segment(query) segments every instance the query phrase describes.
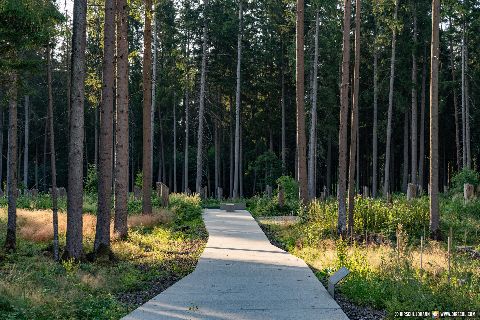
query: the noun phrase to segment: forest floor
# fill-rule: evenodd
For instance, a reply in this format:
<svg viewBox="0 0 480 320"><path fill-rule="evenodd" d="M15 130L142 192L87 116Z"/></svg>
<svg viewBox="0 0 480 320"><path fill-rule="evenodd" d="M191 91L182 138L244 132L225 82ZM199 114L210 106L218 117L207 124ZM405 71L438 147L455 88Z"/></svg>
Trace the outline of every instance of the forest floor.
<svg viewBox="0 0 480 320"><path fill-rule="evenodd" d="M16 253L10 254L0 253L0 314L2 319L118 319L156 295L186 275L192 272L205 245L208 235L200 216L187 221L176 219L170 211L159 209L151 216L134 215L129 216L129 235L127 240L113 240L112 249L115 257L114 261L104 260L76 263L72 261L54 262L52 258L51 210L26 210L18 209L18 236ZM92 251L96 218L93 214L84 214L84 248L86 253ZM0 210L0 243L3 243L6 231L6 208ZM65 243L66 216L62 211L59 215L59 223L61 246Z"/></svg>
<svg viewBox="0 0 480 320"><path fill-rule="evenodd" d="M369 319L395 319L395 312L408 311L475 311L478 318L480 310L480 258L455 250L451 254L450 276L448 272L448 252L444 242L426 241L422 251L418 243L411 243L405 238L398 251L394 243L387 241L380 243L373 241L367 243L359 241L352 244L334 238L313 236L310 222L302 222L298 219L275 217L256 217L258 221L273 244L282 248L305 261L324 284L329 276L342 265L346 265L351 271L350 275L339 284L339 293L335 298L344 311L352 320ZM420 256L422 260L420 269Z"/></svg>

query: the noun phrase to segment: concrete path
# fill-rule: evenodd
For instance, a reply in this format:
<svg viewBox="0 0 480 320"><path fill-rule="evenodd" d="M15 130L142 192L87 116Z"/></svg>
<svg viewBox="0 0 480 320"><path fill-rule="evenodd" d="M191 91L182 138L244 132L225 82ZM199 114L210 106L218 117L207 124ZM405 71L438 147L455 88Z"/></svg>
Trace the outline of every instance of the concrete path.
<svg viewBox="0 0 480 320"><path fill-rule="evenodd" d="M204 210L203 217L210 236L207 245L200 259L195 271L172 286L125 317L125 320L175 319L244 320L262 319L283 320L321 319L336 320L348 320L348 318L303 261L270 244L267 238L251 215L246 211L227 212L220 210Z"/></svg>

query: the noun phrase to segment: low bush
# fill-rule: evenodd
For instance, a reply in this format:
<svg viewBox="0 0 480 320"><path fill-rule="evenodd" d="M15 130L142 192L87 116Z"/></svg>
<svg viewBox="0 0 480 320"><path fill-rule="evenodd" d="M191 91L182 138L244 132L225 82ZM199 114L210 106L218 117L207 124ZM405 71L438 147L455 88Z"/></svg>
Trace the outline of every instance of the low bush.
<svg viewBox="0 0 480 320"><path fill-rule="evenodd" d="M452 192L457 193L463 193L464 188L464 184L468 183L474 185L476 188L480 183L480 174L474 170L466 168L463 169L453 176L452 181Z"/></svg>
<svg viewBox="0 0 480 320"><path fill-rule="evenodd" d="M202 208L201 204L201 200L198 194L191 195L187 195L182 193L174 193L170 195L169 210L173 213L176 220L179 221L191 221L201 217Z"/></svg>

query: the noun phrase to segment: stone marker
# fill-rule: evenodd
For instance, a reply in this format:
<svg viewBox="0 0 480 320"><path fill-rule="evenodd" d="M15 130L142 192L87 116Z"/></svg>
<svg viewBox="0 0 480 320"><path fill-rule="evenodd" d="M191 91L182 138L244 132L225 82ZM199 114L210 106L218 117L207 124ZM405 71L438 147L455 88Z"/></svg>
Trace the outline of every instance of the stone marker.
<svg viewBox="0 0 480 320"><path fill-rule="evenodd" d="M187 195L191 195L191 190L187 187L185 190L185 192Z"/></svg>
<svg viewBox="0 0 480 320"><path fill-rule="evenodd" d="M33 187L30 191L31 195L35 197L38 196L38 189L34 188Z"/></svg>
<svg viewBox="0 0 480 320"><path fill-rule="evenodd" d="M65 188L64 187L60 187L59 189L58 187L58 193L57 193L60 198L65 198L67 197L67 193Z"/></svg>
<svg viewBox="0 0 480 320"><path fill-rule="evenodd" d="M217 198L220 202L223 198L223 188L219 187L217 189Z"/></svg>
<svg viewBox="0 0 480 320"><path fill-rule="evenodd" d="M278 189L278 204L280 208L283 208L285 204L285 193L284 188L283 186L279 186Z"/></svg>
<svg viewBox="0 0 480 320"><path fill-rule="evenodd" d="M464 198L466 202L467 202L473 198L474 196L474 186L471 184L467 183L465 184L464 185Z"/></svg>
<svg viewBox="0 0 480 320"><path fill-rule="evenodd" d="M142 197L142 189L136 186L134 186L134 196L135 200L140 200Z"/></svg>
<svg viewBox="0 0 480 320"><path fill-rule="evenodd" d="M407 190L407 200L409 201L416 197L416 185L412 184L413 183L408 183Z"/></svg>
<svg viewBox="0 0 480 320"><path fill-rule="evenodd" d="M320 194L320 199L321 201L325 201L326 199L326 195L325 191L322 191Z"/></svg>
<svg viewBox="0 0 480 320"><path fill-rule="evenodd" d="M161 206L165 208L168 207L169 203L169 194L170 192L168 186L160 182L161 183L157 183L157 187L158 197L159 197L161 202Z"/></svg>
<svg viewBox="0 0 480 320"><path fill-rule="evenodd" d="M336 271L333 275L329 277L328 282L328 291L332 297L333 298L334 298L335 292L335 285L349 274L350 272L346 267L342 267L337 271Z"/></svg>
<svg viewBox="0 0 480 320"><path fill-rule="evenodd" d="M369 190L368 186L364 186L363 189L363 196L364 198L368 198L369 196Z"/></svg>
<svg viewBox="0 0 480 320"><path fill-rule="evenodd" d="M392 204L393 203L392 196L390 193L387 193L387 202L388 204Z"/></svg>
<svg viewBox="0 0 480 320"><path fill-rule="evenodd" d="M271 198L272 196L272 187L269 185L267 185L266 188L266 194L268 198Z"/></svg>

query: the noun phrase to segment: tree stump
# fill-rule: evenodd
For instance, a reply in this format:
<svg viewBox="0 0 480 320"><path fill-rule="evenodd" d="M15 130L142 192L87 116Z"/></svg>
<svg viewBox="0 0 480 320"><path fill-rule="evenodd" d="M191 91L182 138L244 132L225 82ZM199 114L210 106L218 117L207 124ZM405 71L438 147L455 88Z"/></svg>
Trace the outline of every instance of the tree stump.
<svg viewBox="0 0 480 320"><path fill-rule="evenodd" d="M266 188L266 194L268 198L271 198L272 196L272 187L269 185L267 185Z"/></svg>
<svg viewBox="0 0 480 320"><path fill-rule="evenodd" d="M409 183L407 189L407 200L409 201L416 197L416 185Z"/></svg>
<svg viewBox="0 0 480 320"><path fill-rule="evenodd" d="M467 202L474 198L474 186L471 184L467 183L465 184L464 185L464 198L465 202Z"/></svg>
<svg viewBox="0 0 480 320"><path fill-rule="evenodd" d="M279 186L278 195L278 204L280 208L283 208L285 204L285 193L284 188L283 186Z"/></svg>

